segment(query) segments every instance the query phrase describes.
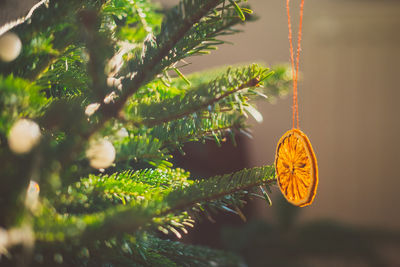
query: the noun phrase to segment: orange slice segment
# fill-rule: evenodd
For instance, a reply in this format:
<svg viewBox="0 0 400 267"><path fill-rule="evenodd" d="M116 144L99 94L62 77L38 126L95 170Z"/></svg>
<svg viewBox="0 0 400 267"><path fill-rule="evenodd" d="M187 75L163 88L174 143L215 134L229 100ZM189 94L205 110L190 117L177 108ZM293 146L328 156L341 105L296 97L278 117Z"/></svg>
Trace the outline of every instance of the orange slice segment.
<svg viewBox="0 0 400 267"><path fill-rule="evenodd" d="M282 193L287 200L287 201L296 206L303 207L311 204L315 198L318 182L318 170L317 161L310 142L307 136L301 131L297 129L293 129L286 132L279 141L277 147L275 161L275 169L279 186Z"/></svg>

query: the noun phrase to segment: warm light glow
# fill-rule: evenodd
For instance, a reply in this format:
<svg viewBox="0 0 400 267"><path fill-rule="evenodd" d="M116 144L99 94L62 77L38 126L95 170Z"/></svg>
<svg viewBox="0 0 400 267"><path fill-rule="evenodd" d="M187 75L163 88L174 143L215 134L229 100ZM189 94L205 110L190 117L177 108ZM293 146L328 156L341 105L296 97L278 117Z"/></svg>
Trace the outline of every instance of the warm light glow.
<svg viewBox="0 0 400 267"><path fill-rule="evenodd" d="M128 137L129 135L129 133L126 128L121 128L121 130L120 128L116 134L118 137L123 138Z"/></svg>
<svg viewBox="0 0 400 267"><path fill-rule="evenodd" d="M107 78L106 82L108 87L114 88L118 88L118 89L123 86L121 84L121 79L117 79L112 77L108 77L110 78Z"/></svg>
<svg viewBox="0 0 400 267"><path fill-rule="evenodd" d="M90 104L86 107L85 112L86 115L89 116L93 115L99 108L100 107L100 103L94 103Z"/></svg>
<svg viewBox="0 0 400 267"><path fill-rule="evenodd" d="M90 162L90 165L94 168L99 169L103 169L107 168L111 166L115 159L116 153L115 149L111 142L103 139L103 140L95 142L90 143L88 150L86 151L86 155Z"/></svg>
<svg viewBox="0 0 400 267"><path fill-rule="evenodd" d="M36 209L38 205L39 199L40 188L38 183L32 180L31 180L27 190L25 202L25 205L32 210L34 210Z"/></svg>
<svg viewBox="0 0 400 267"><path fill-rule="evenodd" d="M116 100L117 94L115 92L111 92L111 93L107 95L104 99L104 103L106 104L110 104L110 103L114 102L115 98Z"/></svg>
<svg viewBox="0 0 400 267"><path fill-rule="evenodd" d="M38 195L40 191L40 188L38 183L34 181L31 180L28 188L28 194L36 194Z"/></svg>
<svg viewBox="0 0 400 267"><path fill-rule="evenodd" d="M5 61L3 62L8 62L12 61L17 58L21 51L22 45L22 44L19 38L15 33L9 32L0 36L0 60Z"/></svg>
<svg viewBox="0 0 400 267"><path fill-rule="evenodd" d="M39 142L41 135L39 126L34 122L30 120L26 119L20 119L13 125L10 131L8 139L8 143L11 150L12 151L17 154L22 154L27 153Z"/></svg>

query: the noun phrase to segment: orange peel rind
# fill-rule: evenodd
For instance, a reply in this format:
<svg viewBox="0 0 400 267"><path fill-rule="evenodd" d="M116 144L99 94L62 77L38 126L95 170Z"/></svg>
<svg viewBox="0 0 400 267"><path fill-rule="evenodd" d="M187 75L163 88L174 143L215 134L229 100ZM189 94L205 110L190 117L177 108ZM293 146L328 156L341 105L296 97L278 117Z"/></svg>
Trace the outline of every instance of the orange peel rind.
<svg viewBox="0 0 400 267"><path fill-rule="evenodd" d="M284 134L280 139L277 146L275 160L275 168L278 184L282 193L287 200L287 201L296 206L303 207L311 204L315 198L318 182L318 171L317 160L308 137L303 132L298 129L291 129Z"/></svg>

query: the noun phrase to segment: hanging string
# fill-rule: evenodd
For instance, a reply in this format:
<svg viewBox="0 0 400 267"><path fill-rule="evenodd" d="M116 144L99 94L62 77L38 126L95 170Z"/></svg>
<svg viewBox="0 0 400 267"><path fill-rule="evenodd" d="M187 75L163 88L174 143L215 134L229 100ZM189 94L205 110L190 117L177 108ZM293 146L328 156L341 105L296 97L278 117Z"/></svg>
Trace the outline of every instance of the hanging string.
<svg viewBox="0 0 400 267"><path fill-rule="evenodd" d="M286 5L288 20L289 37L291 62L293 81L293 110L292 121L293 119L292 127L295 128L295 123L296 121L296 128L299 128L299 123L298 100L298 95L297 91L298 85L298 79L299 63L301 48L302 28L303 16L304 4L304 0L301 0L300 7L300 12L299 27L298 34L297 47L296 62L294 56L292 32L291 20L290 11L290 0L287 0Z"/></svg>

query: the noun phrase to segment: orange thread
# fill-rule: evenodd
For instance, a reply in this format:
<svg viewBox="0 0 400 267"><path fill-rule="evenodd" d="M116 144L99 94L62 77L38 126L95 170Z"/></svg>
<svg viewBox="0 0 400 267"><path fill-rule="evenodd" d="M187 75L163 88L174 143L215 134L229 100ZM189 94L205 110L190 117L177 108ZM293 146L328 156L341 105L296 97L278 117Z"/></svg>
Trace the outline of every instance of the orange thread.
<svg viewBox="0 0 400 267"><path fill-rule="evenodd" d="M292 36L292 31L290 11L290 0L286 0L286 5L288 20L289 38L290 50L291 64L292 68L293 84L293 102L292 127L295 128L295 120L297 124L296 128L299 128L299 123L298 100L298 95L297 91L298 87L298 78L299 64L301 48L302 28L303 16L304 4L304 0L301 0L300 9L300 15L297 46L296 63L294 59L294 54Z"/></svg>

